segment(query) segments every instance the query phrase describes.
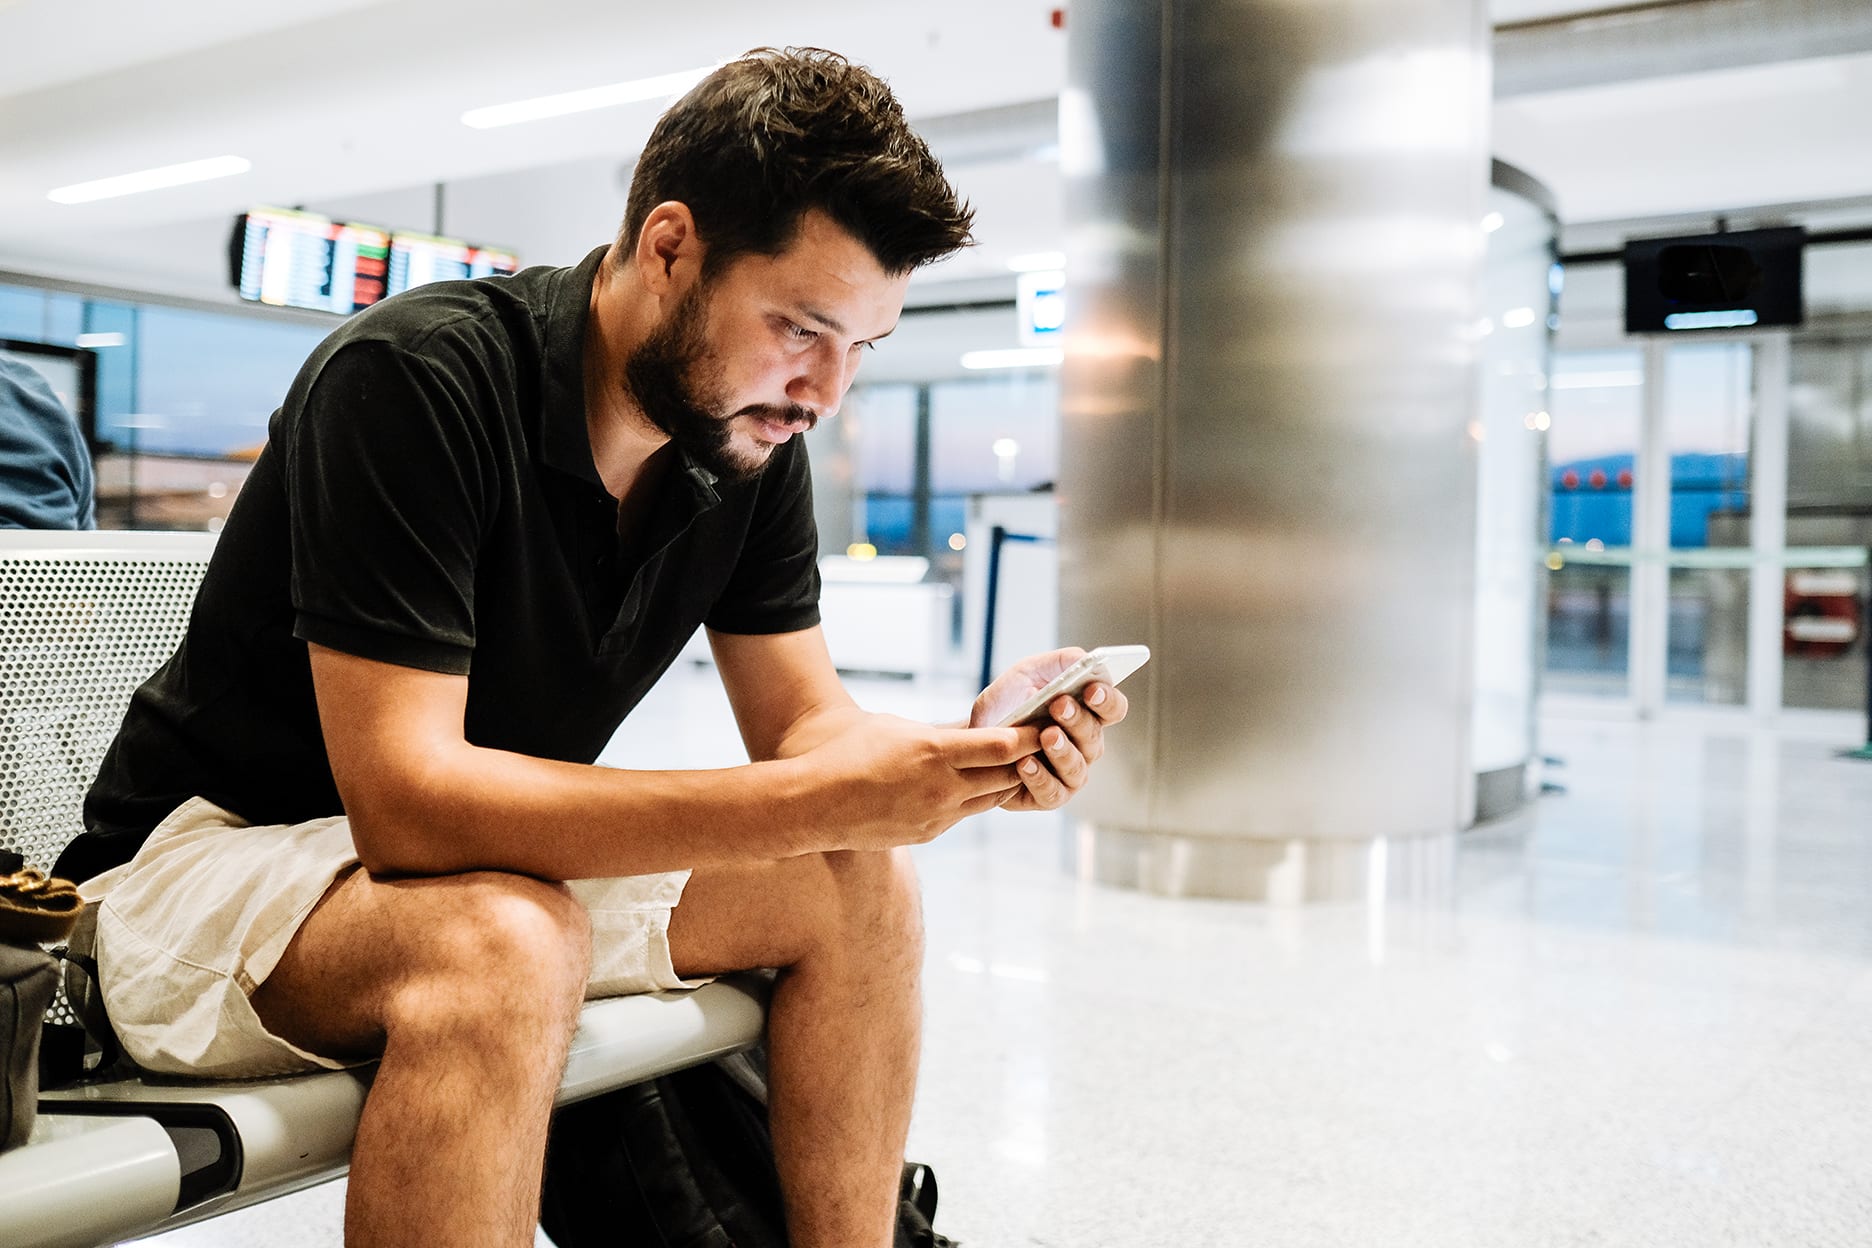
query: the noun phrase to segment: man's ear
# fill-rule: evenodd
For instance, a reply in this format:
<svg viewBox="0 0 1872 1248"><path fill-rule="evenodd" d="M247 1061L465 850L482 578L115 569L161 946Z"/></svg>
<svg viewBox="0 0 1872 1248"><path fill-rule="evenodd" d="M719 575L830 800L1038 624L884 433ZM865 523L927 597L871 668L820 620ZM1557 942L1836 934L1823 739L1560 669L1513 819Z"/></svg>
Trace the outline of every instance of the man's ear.
<svg viewBox="0 0 1872 1248"><path fill-rule="evenodd" d="M671 200L658 204L649 213L639 234L634 260L646 289L658 296L669 295L699 274L703 249L691 210L683 202Z"/></svg>

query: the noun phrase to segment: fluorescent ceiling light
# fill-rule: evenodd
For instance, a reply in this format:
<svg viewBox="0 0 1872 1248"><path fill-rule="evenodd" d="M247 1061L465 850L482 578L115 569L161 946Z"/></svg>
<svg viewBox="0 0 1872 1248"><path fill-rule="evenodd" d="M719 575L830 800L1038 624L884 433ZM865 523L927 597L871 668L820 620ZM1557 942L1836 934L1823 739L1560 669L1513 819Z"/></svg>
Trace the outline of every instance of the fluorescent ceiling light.
<svg viewBox="0 0 1872 1248"><path fill-rule="evenodd" d="M668 74L470 110L461 115L462 123L473 128L484 129L538 120L677 95L686 91L718 67L711 65Z"/></svg>
<svg viewBox="0 0 1872 1248"><path fill-rule="evenodd" d="M1521 328L1534 324L1537 315L1532 307L1519 307L1504 312L1501 318L1501 323L1504 328Z"/></svg>
<svg viewBox="0 0 1872 1248"><path fill-rule="evenodd" d="M1063 359L1063 350L1059 348L1029 348L1023 349L988 350L965 352L959 361L964 369L977 370L1054 366L1060 364Z"/></svg>
<svg viewBox="0 0 1872 1248"><path fill-rule="evenodd" d="M1055 270L1063 270L1067 258L1062 251L1047 251L1019 255L1008 259L1007 266L1010 270L1019 273Z"/></svg>
<svg viewBox="0 0 1872 1248"><path fill-rule="evenodd" d="M238 156L220 156L62 187L48 192L47 199L64 204L76 204L177 186L245 173L252 168L251 162Z"/></svg>
<svg viewBox="0 0 1872 1248"><path fill-rule="evenodd" d="M1481 228L1486 233L1492 233L1502 228L1506 222L1503 213L1492 211L1485 215L1481 222Z"/></svg>
<svg viewBox="0 0 1872 1248"><path fill-rule="evenodd" d="M78 334L74 340L74 345L79 348L90 349L111 348L124 346L127 340L123 333L113 332L99 332Z"/></svg>

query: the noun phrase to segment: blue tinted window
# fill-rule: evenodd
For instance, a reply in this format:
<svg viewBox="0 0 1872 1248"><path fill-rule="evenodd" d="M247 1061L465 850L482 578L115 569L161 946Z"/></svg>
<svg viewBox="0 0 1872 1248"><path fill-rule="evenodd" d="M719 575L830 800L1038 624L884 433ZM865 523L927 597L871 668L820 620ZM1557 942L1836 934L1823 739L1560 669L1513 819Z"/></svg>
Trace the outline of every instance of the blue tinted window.
<svg viewBox="0 0 1872 1248"><path fill-rule="evenodd" d="M267 420L282 401L299 367L328 331L321 327L151 306L141 309L136 344L136 392L140 423L138 446L143 452L218 455L254 448L265 440Z"/></svg>
<svg viewBox="0 0 1872 1248"><path fill-rule="evenodd" d="M44 296L41 291L11 286L0 286L0 337L32 341L43 341L45 313Z"/></svg>
<svg viewBox="0 0 1872 1248"><path fill-rule="evenodd" d="M84 321L85 345L97 354L96 417L100 431L118 422L136 410L135 367L138 314L134 305L102 301L89 301L85 306Z"/></svg>
<svg viewBox="0 0 1872 1248"><path fill-rule="evenodd" d="M54 292L44 294L45 309L43 341L60 346L72 346L83 329L84 301L80 296Z"/></svg>

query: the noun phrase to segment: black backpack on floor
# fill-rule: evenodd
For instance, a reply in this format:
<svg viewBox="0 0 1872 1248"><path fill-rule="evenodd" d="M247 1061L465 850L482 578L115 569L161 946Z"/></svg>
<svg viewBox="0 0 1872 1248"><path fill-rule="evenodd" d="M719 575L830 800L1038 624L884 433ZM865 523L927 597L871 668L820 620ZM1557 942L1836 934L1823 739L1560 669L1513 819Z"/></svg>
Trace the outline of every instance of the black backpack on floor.
<svg viewBox="0 0 1872 1248"><path fill-rule="evenodd" d="M568 1105L555 1113L547 1151L540 1224L558 1248L785 1248L788 1244L767 1116L765 1054L757 1049ZM955 1243L932 1229L938 1191L934 1175L926 1166L906 1164L901 1189L895 1248L953 1248Z"/></svg>

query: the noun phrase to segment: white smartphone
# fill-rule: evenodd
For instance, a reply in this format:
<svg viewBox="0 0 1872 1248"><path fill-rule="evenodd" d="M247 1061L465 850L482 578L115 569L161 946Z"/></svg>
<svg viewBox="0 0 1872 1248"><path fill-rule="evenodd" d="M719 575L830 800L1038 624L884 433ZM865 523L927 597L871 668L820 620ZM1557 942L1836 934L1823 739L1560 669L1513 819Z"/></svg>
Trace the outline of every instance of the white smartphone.
<svg viewBox="0 0 1872 1248"><path fill-rule="evenodd" d="M1146 645L1118 645L1095 648L1018 706L996 726L1015 726L1031 722L1044 716L1047 705L1062 694L1078 695L1089 683L1100 682L1114 686L1145 664L1151 656Z"/></svg>

